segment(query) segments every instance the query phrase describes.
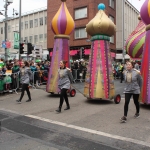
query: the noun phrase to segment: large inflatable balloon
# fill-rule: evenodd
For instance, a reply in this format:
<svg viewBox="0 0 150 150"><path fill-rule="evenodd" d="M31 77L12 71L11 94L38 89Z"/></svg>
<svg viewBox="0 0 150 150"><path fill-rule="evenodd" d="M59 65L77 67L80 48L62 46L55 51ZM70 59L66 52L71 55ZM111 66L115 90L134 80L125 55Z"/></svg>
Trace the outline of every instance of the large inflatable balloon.
<svg viewBox="0 0 150 150"><path fill-rule="evenodd" d="M141 102L148 104L150 104L150 0L145 0L145 1L142 7L141 6L140 14L142 21L145 23L146 27L146 37L145 41L143 54L142 61L141 69L141 73L143 77L143 84L140 97Z"/></svg>
<svg viewBox="0 0 150 150"><path fill-rule="evenodd" d="M142 57L143 49L145 41L146 32L145 28L147 27L145 25L139 16L139 20L140 20L138 25L134 31L133 31L129 37L126 42L125 48L129 56L134 59L141 59Z"/></svg>
<svg viewBox="0 0 150 150"><path fill-rule="evenodd" d="M47 84L46 91L50 93L58 94L60 91L58 87L58 69L60 68L59 64L61 60L65 60L68 61L67 65L65 66L70 67L69 47L68 41L70 37L69 35L74 31L75 25L74 21L67 8L66 4L66 0L61 0L62 2L62 3L58 11L52 20L51 27L55 35L54 38L54 45L52 58L51 65L49 71L48 80Z"/></svg>
<svg viewBox="0 0 150 150"><path fill-rule="evenodd" d="M115 34L116 30L115 24L108 17L104 12L105 6L104 4L99 4L98 8L99 10L95 17L86 25L86 30L89 35L91 35L91 39L92 43L91 47L91 51L87 73L85 82L84 93L85 97L89 99L113 99L115 96L114 78L113 78L111 57L109 45L110 37L111 36ZM120 100L120 97L117 99Z"/></svg>

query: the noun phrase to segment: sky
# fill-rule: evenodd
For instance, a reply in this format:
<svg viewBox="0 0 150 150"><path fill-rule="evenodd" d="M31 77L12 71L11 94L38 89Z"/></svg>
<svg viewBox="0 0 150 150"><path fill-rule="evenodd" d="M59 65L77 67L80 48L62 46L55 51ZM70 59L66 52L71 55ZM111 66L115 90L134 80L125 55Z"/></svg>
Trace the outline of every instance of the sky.
<svg viewBox="0 0 150 150"><path fill-rule="evenodd" d="M47 0L22 0L20 1L22 1L22 13L23 13L35 10L36 9L43 8L41 7L46 7L47 5ZM20 0L15 0L13 0L13 3L8 6L8 17L12 17L13 12L13 8L19 12L19 2ZM127 0L129 1L133 4L132 5L140 11L140 9L142 5L145 0ZM0 0L0 10L4 10L4 6L5 2L4 1L6 0ZM2 19L5 17L1 15L0 14L0 19Z"/></svg>

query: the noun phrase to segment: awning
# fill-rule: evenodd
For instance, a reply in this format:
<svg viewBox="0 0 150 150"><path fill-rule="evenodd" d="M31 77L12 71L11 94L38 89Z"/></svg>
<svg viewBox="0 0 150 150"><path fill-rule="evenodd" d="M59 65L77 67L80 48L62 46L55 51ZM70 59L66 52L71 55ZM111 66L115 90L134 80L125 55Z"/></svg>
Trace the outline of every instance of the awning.
<svg viewBox="0 0 150 150"><path fill-rule="evenodd" d="M69 52L70 56L72 56L76 55L79 50L72 50ZM84 49L85 53L85 55L90 55L91 49ZM116 53L111 52L111 57L114 58L116 57ZM50 56L52 56L52 52L50 52Z"/></svg>
<svg viewBox="0 0 150 150"><path fill-rule="evenodd" d="M116 54L116 59L123 59L123 54ZM124 55L125 60L126 59L130 59L130 57L127 53L126 55Z"/></svg>

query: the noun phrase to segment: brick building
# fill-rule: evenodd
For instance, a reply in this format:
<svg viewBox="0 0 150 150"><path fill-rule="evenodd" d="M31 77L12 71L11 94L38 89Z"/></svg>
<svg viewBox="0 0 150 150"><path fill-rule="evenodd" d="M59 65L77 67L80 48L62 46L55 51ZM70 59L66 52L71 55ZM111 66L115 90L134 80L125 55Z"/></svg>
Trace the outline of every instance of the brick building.
<svg viewBox="0 0 150 150"><path fill-rule="evenodd" d="M115 0L85 0L87 1L79 0L67 0L66 3L68 9L75 22L75 27L76 25L74 32L71 34L69 43L70 49L70 55L74 57L72 58L76 58L75 55L80 48L84 47L86 57L87 59L90 52L90 48L91 44L90 40L90 36L86 33L85 28L87 23L92 19L93 19L98 11L97 7L99 3L104 3L106 7L106 13L115 24L116 9L115 6L116 8ZM62 2L60 1L62 0L55 0L55 2L54 4L54 0L48 0L47 15L47 19L48 24L47 29L47 46L48 50L52 51L54 42L54 34L51 29L51 21L53 17L54 17L60 6ZM114 52L116 48L116 44L115 46L116 40L116 35L112 36L110 42L110 47L111 51ZM113 53L112 52L112 54L113 57Z"/></svg>

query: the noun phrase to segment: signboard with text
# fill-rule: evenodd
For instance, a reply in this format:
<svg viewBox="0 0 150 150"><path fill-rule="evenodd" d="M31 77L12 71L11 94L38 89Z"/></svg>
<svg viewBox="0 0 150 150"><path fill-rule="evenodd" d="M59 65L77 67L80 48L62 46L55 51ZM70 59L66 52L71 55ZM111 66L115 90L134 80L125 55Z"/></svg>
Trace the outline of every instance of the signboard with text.
<svg viewBox="0 0 150 150"><path fill-rule="evenodd" d="M14 32L14 49L19 49L19 33L18 32Z"/></svg>

